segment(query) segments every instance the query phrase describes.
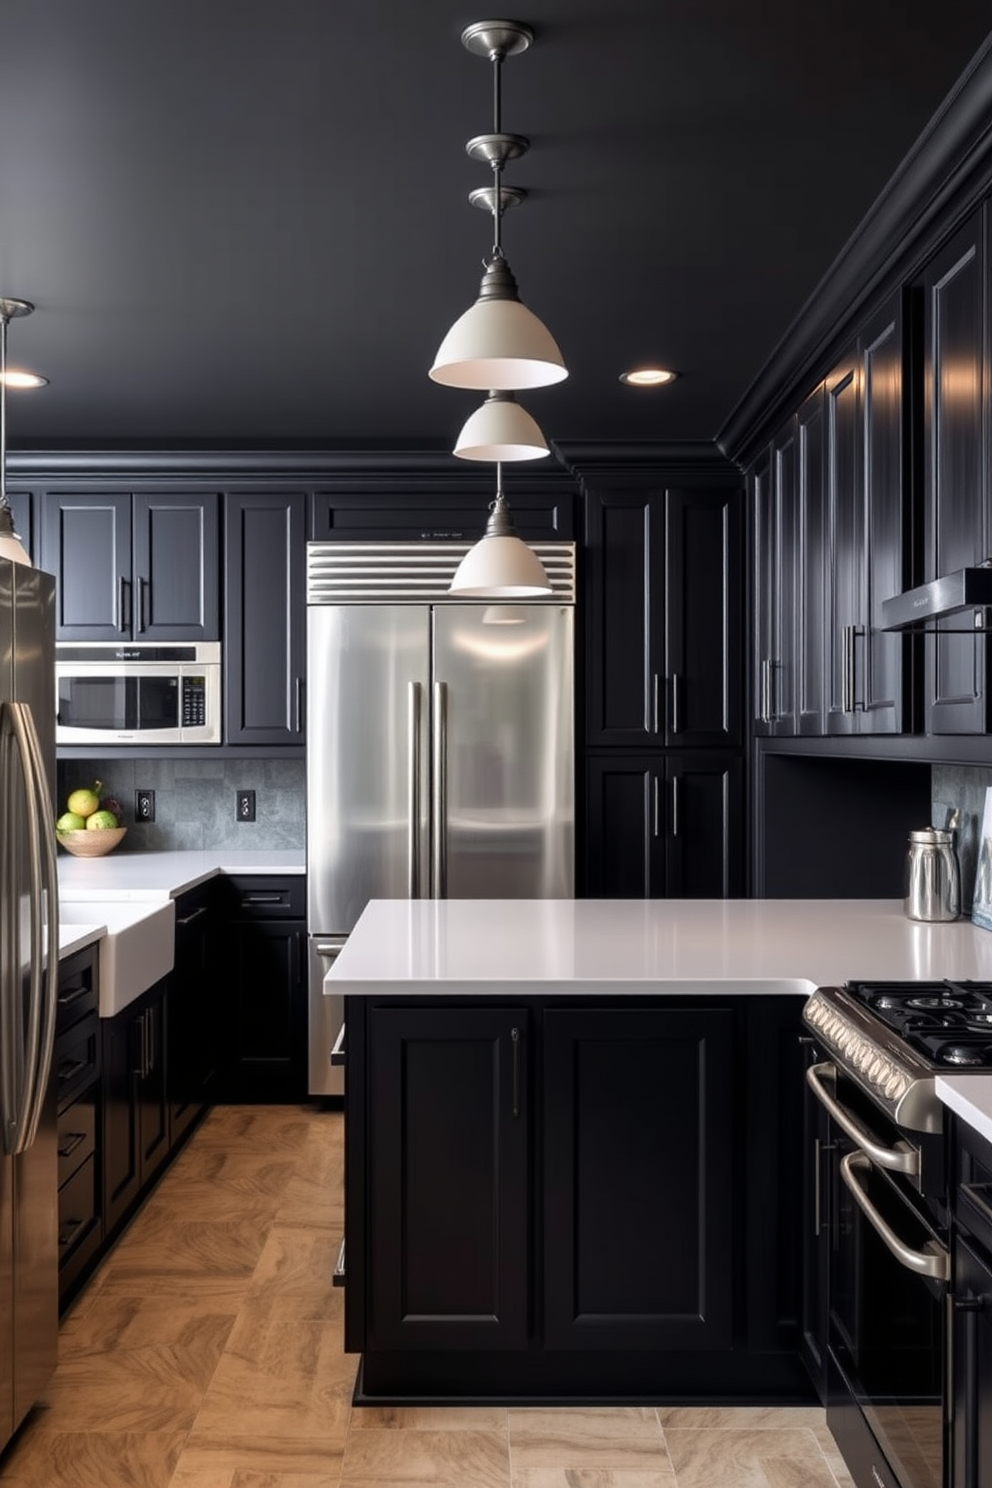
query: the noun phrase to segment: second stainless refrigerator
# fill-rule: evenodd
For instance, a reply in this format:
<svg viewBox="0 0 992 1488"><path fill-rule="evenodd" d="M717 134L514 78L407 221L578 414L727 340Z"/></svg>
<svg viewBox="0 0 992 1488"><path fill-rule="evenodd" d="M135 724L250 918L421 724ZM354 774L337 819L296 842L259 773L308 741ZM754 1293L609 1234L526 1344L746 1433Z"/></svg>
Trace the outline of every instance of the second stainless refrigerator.
<svg viewBox="0 0 992 1488"><path fill-rule="evenodd" d="M311 1094L341 1089L326 1061L341 1009L322 997L323 974L369 899L415 897L497 898L570 897L574 894L574 721L573 680L574 548L566 542L538 546L555 590L548 599L509 605L448 597L447 587L465 544L416 545L310 544L308 560L308 924L311 941Z"/></svg>

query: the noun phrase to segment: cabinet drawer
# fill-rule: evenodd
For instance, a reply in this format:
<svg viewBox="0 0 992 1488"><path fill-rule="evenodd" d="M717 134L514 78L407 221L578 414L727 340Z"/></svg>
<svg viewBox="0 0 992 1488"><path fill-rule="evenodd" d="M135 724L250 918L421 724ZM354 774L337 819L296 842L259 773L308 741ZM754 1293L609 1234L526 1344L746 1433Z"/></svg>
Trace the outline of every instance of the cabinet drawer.
<svg viewBox="0 0 992 1488"><path fill-rule="evenodd" d="M56 1030L59 1035L88 1014L97 1012L98 992L96 977L95 947L88 947L60 961L57 1000Z"/></svg>
<svg viewBox="0 0 992 1488"><path fill-rule="evenodd" d="M59 1114L57 1126L58 1180L60 1187L66 1183L83 1163L92 1156L95 1150L98 1085L95 1081L86 1092Z"/></svg>
<svg viewBox="0 0 992 1488"><path fill-rule="evenodd" d="M228 913L232 917L261 918L304 918L306 911L306 880L304 874L291 877L232 877L229 881Z"/></svg>
<svg viewBox="0 0 992 1488"><path fill-rule="evenodd" d="M53 1077L55 1081L57 1105L60 1111L100 1076L100 1021L95 1011L76 1024L67 1032L56 1037L53 1064Z"/></svg>
<svg viewBox="0 0 992 1488"><path fill-rule="evenodd" d="M91 1156L59 1190L58 1201L58 1243L60 1266L64 1263L82 1241L92 1230L98 1221L96 1173L97 1167L95 1156Z"/></svg>

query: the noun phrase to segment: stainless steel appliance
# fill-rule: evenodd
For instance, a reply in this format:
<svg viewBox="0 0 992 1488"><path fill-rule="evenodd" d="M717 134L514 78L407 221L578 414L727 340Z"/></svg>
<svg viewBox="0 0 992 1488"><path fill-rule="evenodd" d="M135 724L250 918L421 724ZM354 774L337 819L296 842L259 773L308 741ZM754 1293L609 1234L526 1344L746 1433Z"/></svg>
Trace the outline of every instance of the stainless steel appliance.
<svg viewBox="0 0 992 1488"><path fill-rule="evenodd" d="M308 924L311 941L310 1022L310 1092L336 1094L343 1090L343 1072L328 1063L342 1016L340 999L323 997L323 976L369 899L416 897L571 897L574 892L574 714L573 689L574 544L534 544L554 589L549 598L510 605L451 598L447 589L467 543L396 544L311 543L308 547L308 799L307 814Z"/></svg>
<svg viewBox="0 0 992 1488"><path fill-rule="evenodd" d="M129 643L113 642L59 642L56 648L56 743L65 744L220 744L222 737L221 702L221 643Z"/></svg>
<svg viewBox="0 0 992 1488"><path fill-rule="evenodd" d="M992 1069L992 983L852 982L843 987L821 987L806 1003L803 1016L815 1053L806 1080L830 1118L826 1140L817 1139L815 1189L817 1220L828 1231L827 1419L858 1488L945 1488L951 1481L951 1436L947 1385L949 1334L958 1324L950 1283L948 1164L944 1140L944 1109L935 1092L936 1074Z"/></svg>
<svg viewBox="0 0 992 1488"><path fill-rule="evenodd" d="M55 1089L49 1078L54 1035L58 968L58 915L52 804L55 766L53 690L54 644L54 580L47 574L0 559L0 1112L0 1335L0 1450L6 1444L46 1385L56 1362L58 1317L57 1176Z"/></svg>

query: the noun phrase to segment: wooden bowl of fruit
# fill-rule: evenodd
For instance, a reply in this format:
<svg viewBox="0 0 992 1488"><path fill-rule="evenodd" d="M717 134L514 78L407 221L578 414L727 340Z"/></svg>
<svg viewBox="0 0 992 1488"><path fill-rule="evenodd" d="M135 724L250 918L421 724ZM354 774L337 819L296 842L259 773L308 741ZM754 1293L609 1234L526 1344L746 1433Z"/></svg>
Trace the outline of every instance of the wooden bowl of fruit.
<svg viewBox="0 0 992 1488"><path fill-rule="evenodd" d="M105 855L118 846L126 834L126 827L120 825L121 808L117 802L109 798L101 799L102 782L96 781L92 787L82 787L71 792L67 799L67 809L58 819L55 826L57 842L71 854L80 857L97 857Z"/></svg>

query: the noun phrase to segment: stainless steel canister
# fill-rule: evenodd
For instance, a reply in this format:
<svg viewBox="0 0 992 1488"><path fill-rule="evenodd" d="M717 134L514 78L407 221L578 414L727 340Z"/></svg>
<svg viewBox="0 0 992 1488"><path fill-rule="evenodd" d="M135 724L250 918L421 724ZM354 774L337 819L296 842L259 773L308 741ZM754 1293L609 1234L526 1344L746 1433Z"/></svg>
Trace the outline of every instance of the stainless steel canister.
<svg viewBox="0 0 992 1488"><path fill-rule="evenodd" d="M960 912L960 876L953 831L935 828L910 831L906 866L904 907L906 916L914 920L937 922L955 920Z"/></svg>

